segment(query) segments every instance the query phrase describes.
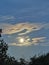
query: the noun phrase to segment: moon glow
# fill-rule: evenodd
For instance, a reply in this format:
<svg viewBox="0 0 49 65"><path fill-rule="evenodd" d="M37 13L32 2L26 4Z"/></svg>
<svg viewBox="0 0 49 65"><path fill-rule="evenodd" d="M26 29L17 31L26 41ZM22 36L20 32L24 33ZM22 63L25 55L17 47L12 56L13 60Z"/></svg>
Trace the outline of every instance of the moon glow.
<svg viewBox="0 0 49 65"><path fill-rule="evenodd" d="M24 38L20 38L19 41L21 43L25 42L24 41Z"/></svg>

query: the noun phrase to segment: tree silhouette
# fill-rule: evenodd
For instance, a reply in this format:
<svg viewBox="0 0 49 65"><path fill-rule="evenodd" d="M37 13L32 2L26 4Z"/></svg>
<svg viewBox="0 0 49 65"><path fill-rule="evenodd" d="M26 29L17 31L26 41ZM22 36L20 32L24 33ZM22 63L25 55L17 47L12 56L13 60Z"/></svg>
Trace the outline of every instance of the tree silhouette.
<svg viewBox="0 0 49 65"><path fill-rule="evenodd" d="M3 41L5 40L0 40L0 56L3 56L1 57L6 56L6 53L8 49L8 45Z"/></svg>
<svg viewBox="0 0 49 65"><path fill-rule="evenodd" d="M20 59L20 65L26 65L26 63L25 59L21 58Z"/></svg>
<svg viewBox="0 0 49 65"><path fill-rule="evenodd" d="M16 61L14 57L10 57L7 55L8 45L9 44L6 44L4 40L3 40L1 35L2 31L2 29L0 29L0 64L3 65L18 65L17 59Z"/></svg>
<svg viewBox="0 0 49 65"><path fill-rule="evenodd" d="M1 64L4 63L5 60L7 56L6 54L8 49L8 46L1 37L3 37L1 35L2 29L0 29L0 62Z"/></svg>

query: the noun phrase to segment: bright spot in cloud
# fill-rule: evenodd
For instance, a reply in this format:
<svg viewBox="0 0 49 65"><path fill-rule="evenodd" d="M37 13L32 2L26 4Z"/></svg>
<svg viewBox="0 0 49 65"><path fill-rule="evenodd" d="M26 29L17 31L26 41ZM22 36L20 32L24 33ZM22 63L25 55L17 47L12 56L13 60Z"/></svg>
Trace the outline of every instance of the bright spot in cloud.
<svg viewBox="0 0 49 65"><path fill-rule="evenodd" d="M21 43L25 42L24 41L24 38L20 38L19 41Z"/></svg>
<svg viewBox="0 0 49 65"><path fill-rule="evenodd" d="M30 38L26 39L29 41L30 41Z"/></svg>
<svg viewBox="0 0 49 65"><path fill-rule="evenodd" d="M31 38L27 36L25 37L18 37L16 38L17 42L11 43L8 45L15 46L27 46L36 45L40 44L41 46L41 43L44 43L46 38L47 37L39 37Z"/></svg>

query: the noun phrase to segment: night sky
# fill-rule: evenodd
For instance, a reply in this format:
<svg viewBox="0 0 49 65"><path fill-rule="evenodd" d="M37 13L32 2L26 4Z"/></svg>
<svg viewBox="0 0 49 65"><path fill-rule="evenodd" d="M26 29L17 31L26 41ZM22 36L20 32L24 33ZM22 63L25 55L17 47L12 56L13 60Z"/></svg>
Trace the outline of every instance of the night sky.
<svg viewBox="0 0 49 65"><path fill-rule="evenodd" d="M13 56L17 59L22 58L20 57L27 59L28 59L33 56L36 55L37 55L37 56L42 54L47 53L49 52L49 0L0 0L0 28L4 29L3 30L2 37L3 37L5 42L9 45L9 48L7 54L10 54L8 55Z"/></svg>

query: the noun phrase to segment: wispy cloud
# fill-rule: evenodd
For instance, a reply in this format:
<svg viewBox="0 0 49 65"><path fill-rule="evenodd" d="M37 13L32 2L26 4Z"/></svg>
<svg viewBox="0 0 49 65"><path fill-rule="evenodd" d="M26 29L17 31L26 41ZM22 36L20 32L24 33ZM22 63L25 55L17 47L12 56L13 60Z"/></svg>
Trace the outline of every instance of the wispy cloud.
<svg viewBox="0 0 49 65"><path fill-rule="evenodd" d="M35 43L44 42L46 38L47 37L40 37L38 38L32 38L32 42Z"/></svg>
<svg viewBox="0 0 49 65"><path fill-rule="evenodd" d="M17 19L13 16L8 15L4 16L1 16L0 14L0 21L5 21L10 20L14 20Z"/></svg>
<svg viewBox="0 0 49 65"><path fill-rule="evenodd" d="M23 43L17 42L18 43L12 43L8 45L15 46L26 46L37 45L41 43L44 43L46 38L47 37L42 37L32 38L32 39L28 37L29 38L25 37L27 38L24 38L24 42ZM18 37L18 42L19 41L19 39L23 38L22 37Z"/></svg>
<svg viewBox="0 0 49 65"><path fill-rule="evenodd" d="M44 43L40 45L43 46L49 46L49 42L45 43L44 45Z"/></svg>
<svg viewBox="0 0 49 65"><path fill-rule="evenodd" d="M33 35L33 31L37 32L35 31L40 31L42 28L42 30L45 29L49 29L49 23L47 24L42 23L44 24L41 23L31 23L27 22L25 23L18 23L13 25L11 24L7 24L9 23L5 24L5 23L0 24L0 28L4 29L3 30L3 34L10 34L9 36L11 35L12 36L11 34L14 34L17 33L16 37L14 37L14 39L10 37L9 41L10 39L13 40L9 42L10 44L8 45L15 46L24 46L37 45L41 43L44 43L45 42L47 37L42 35L43 36L38 36L40 35L33 37L32 35L32 38L27 34L32 32ZM19 42L19 38L24 38L24 42L22 43Z"/></svg>
<svg viewBox="0 0 49 65"><path fill-rule="evenodd" d="M23 35L32 32L32 31L37 31L37 30L40 30L42 28L42 25L41 24L35 24L35 23L27 23L27 22L26 23L18 23L18 24L12 25L12 24L0 24L0 28L2 28L3 29L3 34L13 34L13 33L18 33L19 32L19 34L18 35ZM26 30L25 32L21 32L21 31ZM20 33L21 32L21 33Z"/></svg>

